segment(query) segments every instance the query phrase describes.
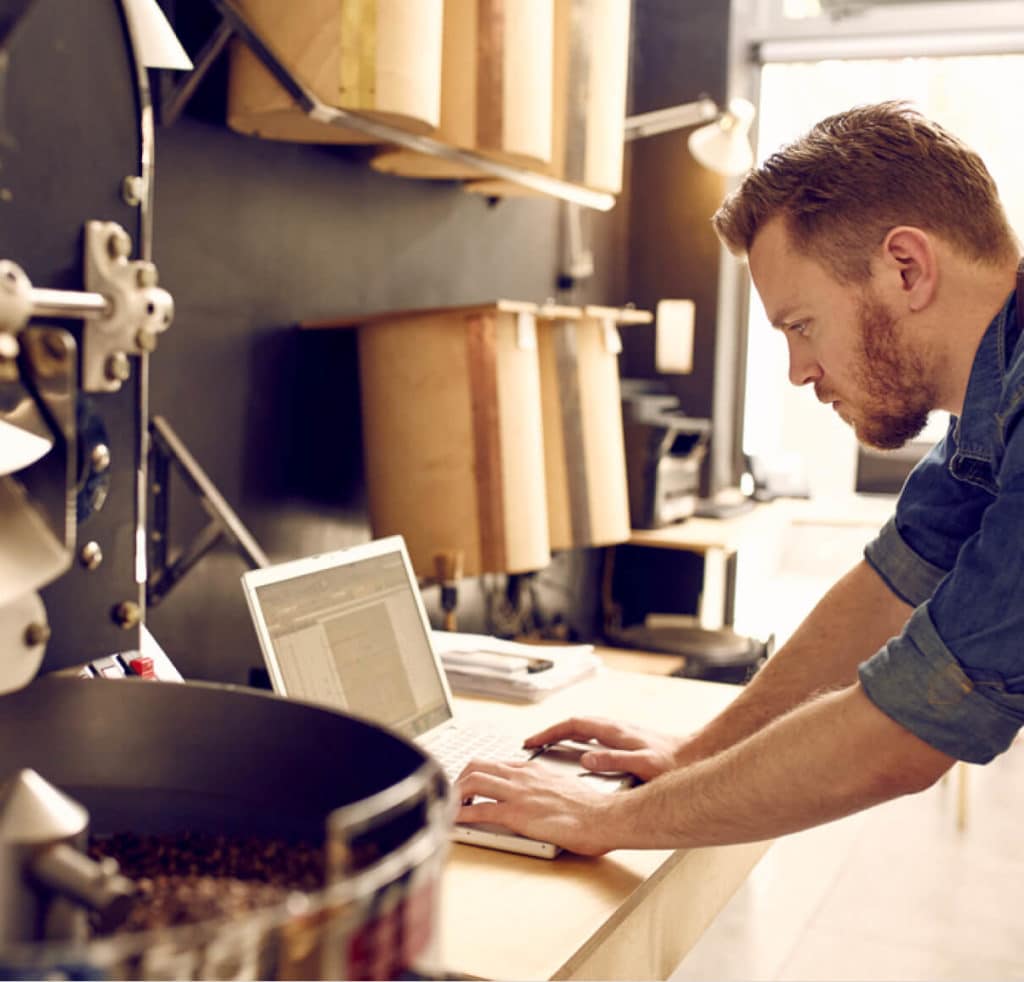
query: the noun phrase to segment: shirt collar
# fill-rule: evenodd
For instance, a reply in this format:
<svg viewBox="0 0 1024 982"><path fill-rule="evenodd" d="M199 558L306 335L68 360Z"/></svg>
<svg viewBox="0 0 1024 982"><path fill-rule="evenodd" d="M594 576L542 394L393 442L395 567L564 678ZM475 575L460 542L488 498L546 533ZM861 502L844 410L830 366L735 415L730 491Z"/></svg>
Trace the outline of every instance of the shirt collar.
<svg viewBox="0 0 1024 982"><path fill-rule="evenodd" d="M957 422L954 435L959 456L990 460L993 456L993 449L997 428L997 415L1007 364L1008 351L1012 351L1020 331L1016 314L1015 293L1011 293L1003 307L990 324L980 342L970 374L962 412Z"/></svg>

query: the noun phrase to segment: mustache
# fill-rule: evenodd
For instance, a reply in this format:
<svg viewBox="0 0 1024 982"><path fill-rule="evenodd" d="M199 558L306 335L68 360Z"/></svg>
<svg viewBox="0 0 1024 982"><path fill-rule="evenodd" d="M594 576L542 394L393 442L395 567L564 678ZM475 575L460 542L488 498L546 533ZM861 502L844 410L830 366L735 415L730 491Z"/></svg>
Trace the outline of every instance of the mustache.
<svg viewBox="0 0 1024 982"><path fill-rule="evenodd" d="M814 389L816 398L823 404L830 404L835 401L836 397L835 394L827 390L815 382Z"/></svg>

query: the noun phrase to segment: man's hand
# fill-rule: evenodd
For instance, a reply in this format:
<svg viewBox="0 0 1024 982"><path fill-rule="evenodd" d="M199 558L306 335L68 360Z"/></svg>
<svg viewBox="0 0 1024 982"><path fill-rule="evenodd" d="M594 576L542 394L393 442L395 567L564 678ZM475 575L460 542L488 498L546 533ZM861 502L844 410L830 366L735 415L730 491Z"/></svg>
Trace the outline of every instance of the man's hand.
<svg viewBox="0 0 1024 982"><path fill-rule="evenodd" d="M579 763L590 771L630 773L645 782L680 765L677 756L684 744L684 740L639 727L599 718L582 717L570 719L550 727L528 738L523 745L528 748L536 748L563 740L572 740L585 743L597 741L594 749L584 752Z"/></svg>
<svg viewBox="0 0 1024 982"><path fill-rule="evenodd" d="M610 850L621 836L610 817L610 799L622 796L587 789L587 779L537 762L514 762L474 761L467 766L456 783L455 792L463 803L455 817L459 823L488 823L500 825L514 832L553 843L582 855L600 855Z"/></svg>

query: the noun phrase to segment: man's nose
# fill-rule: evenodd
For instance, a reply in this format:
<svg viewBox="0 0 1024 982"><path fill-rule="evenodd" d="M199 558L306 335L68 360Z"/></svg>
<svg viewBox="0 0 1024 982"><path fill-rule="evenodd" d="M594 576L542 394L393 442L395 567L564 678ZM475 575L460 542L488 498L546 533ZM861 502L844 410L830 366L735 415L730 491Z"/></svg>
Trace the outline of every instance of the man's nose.
<svg viewBox="0 0 1024 982"><path fill-rule="evenodd" d="M789 347L789 380L793 386L802 386L814 382L821 377L821 369L811 352L807 350L807 345L803 345L796 341L790 340Z"/></svg>

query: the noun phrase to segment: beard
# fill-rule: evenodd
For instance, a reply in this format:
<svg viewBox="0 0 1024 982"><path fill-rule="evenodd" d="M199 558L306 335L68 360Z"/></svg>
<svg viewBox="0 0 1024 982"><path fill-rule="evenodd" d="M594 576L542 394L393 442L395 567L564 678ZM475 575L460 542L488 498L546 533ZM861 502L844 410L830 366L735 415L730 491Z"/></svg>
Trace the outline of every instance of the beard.
<svg viewBox="0 0 1024 982"><path fill-rule="evenodd" d="M858 312L861 331L859 361L853 375L863 396L860 413L849 421L859 442L881 450L892 450L903 446L922 431L936 402L935 386L921 353L910 349L903 342L897 327L897 319L881 302L867 294L861 301Z"/></svg>

